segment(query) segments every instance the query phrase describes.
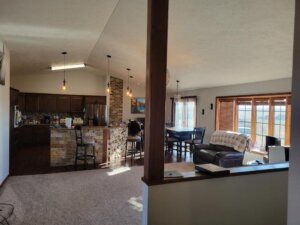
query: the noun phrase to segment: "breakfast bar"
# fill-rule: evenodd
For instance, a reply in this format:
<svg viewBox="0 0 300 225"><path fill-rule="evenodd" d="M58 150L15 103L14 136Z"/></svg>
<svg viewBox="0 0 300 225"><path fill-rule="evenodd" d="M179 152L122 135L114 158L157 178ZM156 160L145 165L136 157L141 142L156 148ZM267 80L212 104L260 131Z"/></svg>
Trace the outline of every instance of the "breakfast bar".
<svg viewBox="0 0 300 225"><path fill-rule="evenodd" d="M125 145L127 137L127 127L120 126L116 127L96 126L82 126L83 134L85 139L93 140L95 142L95 146L96 162L99 164L109 163L108 162L121 160L122 157L125 151ZM52 167L61 166L74 165L76 145L75 134L74 128L51 128L50 135L50 164Z"/></svg>

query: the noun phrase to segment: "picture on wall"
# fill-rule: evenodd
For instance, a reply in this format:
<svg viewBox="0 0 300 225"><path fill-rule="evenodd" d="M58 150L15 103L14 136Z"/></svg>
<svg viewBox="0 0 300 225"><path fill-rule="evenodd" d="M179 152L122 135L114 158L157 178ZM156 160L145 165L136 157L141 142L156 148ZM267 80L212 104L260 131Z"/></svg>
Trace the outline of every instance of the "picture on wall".
<svg viewBox="0 0 300 225"><path fill-rule="evenodd" d="M145 98L143 97L132 97L131 100L131 113L145 113Z"/></svg>
<svg viewBox="0 0 300 225"><path fill-rule="evenodd" d="M0 47L0 83L1 85L5 85L5 78L4 63L4 45L2 44L3 46Z"/></svg>

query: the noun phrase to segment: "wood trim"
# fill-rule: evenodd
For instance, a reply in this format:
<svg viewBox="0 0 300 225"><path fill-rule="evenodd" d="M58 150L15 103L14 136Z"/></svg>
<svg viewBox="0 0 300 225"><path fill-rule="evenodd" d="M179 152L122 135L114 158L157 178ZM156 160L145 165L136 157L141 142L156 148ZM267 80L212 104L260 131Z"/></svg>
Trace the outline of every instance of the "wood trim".
<svg viewBox="0 0 300 225"><path fill-rule="evenodd" d="M166 82L167 55L168 35L168 14L169 0L148 0L147 31L147 48L146 71L146 104L145 139L144 164L144 178L146 182L162 182L164 178L164 139L165 117Z"/></svg>
<svg viewBox="0 0 300 225"><path fill-rule="evenodd" d="M289 163L285 162L285 163L270 164L266 164L257 166L253 166L241 167L231 168L231 173L228 175L211 175L200 172L190 171L192 172L183 172L181 173L185 176L184 177L178 178L168 178L170 179L165 178L164 180L160 181L149 182L143 177L141 178L143 182L147 184L149 186L158 185L162 185L171 183L190 182L188 181L205 180L210 179L227 178L237 176L241 176L259 174L270 173L274 173L284 171L288 171L289 169Z"/></svg>
<svg viewBox="0 0 300 225"><path fill-rule="evenodd" d="M291 104L288 104L288 102L286 102L286 119L285 134L286 134L285 137L285 145L290 145L291 128Z"/></svg>
<svg viewBox="0 0 300 225"><path fill-rule="evenodd" d="M250 98L248 97L252 98L261 97L263 96L268 97L278 97L287 96L291 96L291 92L284 92L280 93L281 92L277 93L273 93L259 94L253 94L241 95L225 96L218 96L215 98Z"/></svg>
<svg viewBox="0 0 300 225"><path fill-rule="evenodd" d="M216 98L215 103L215 107L216 105L215 110L215 130L219 130L219 125L220 127L219 121L220 107L220 103L219 99Z"/></svg>
<svg viewBox="0 0 300 225"><path fill-rule="evenodd" d="M236 100L233 100L233 109L234 107L233 112L233 118L234 116L233 120L234 122L233 127L234 131L237 131L238 129L238 119L237 106L238 108Z"/></svg>

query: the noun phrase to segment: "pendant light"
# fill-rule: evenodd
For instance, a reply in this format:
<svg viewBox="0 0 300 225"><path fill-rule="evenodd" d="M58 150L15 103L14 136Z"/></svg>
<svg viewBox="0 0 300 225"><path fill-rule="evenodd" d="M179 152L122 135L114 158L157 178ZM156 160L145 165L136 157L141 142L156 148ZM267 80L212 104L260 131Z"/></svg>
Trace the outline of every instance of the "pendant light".
<svg viewBox="0 0 300 225"><path fill-rule="evenodd" d="M132 97L133 95L132 89L130 89L129 93L129 97ZM134 76L130 76L130 79L134 78L132 77Z"/></svg>
<svg viewBox="0 0 300 225"><path fill-rule="evenodd" d="M174 97L174 101L177 102L180 100L181 96L179 94L179 82L181 81L177 80L176 79L177 85L177 91L175 96Z"/></svg>
<svg viewBox="0 0 300 225"><path fill-rule="evenodd" d="M111 56L109 55L107 55L107 76L110 81L110 61ZM109 80L107 84L106 92L109 93L111 92L111 87L110 82Z"/></svg>
<svg viewBox="0 0 300 225"><path fill-rule="evenodd" d="M130 70L132 69L128 68L126 69L128 72L128 84L127 88L126 93L127 96L132 97L133 96L132 89L130 87L130 79L134 78L132 77L134 76L130 76Z"/></svg>
<svg viewBox="0 0 300 225"><path fill-rule="evenodd" d="M63 91L66 91L67 87L66 87L65 72L65 57L67 53L68 52L62 52L62 53L64 57L64 71L63 69L64 74L64 78L62 88Z"/></svg>

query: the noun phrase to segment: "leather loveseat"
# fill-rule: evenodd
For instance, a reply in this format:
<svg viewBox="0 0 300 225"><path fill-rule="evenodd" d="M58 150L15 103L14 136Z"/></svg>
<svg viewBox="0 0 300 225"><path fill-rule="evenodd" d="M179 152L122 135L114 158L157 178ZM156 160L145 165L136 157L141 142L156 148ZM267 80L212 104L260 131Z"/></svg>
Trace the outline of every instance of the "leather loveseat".
<svg viewBox="0 0 300 225"><path fill-rule="evenodd" d="M246 135L228 131L215 131L212 135L209 144L204 144L196 145L193 156L193 160L194 164L198 164L211 163L227 168L229 167L242 166L243 159L245 150L248 150L250 142L250 138Z"/></svg>

